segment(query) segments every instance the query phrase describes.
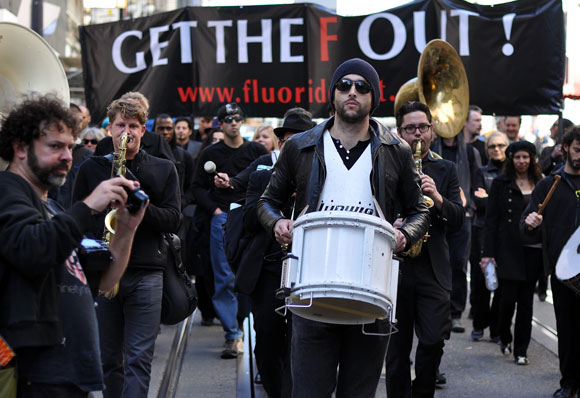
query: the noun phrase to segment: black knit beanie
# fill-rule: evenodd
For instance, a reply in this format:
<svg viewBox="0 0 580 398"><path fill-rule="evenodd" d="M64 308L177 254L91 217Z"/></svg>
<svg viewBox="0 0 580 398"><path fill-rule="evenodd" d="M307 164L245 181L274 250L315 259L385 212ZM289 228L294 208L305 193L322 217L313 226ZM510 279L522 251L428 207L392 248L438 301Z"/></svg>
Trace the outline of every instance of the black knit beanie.
<svg viewBox="0 0 580 398"><path fill-rule="evenodd" d="M334 102L334 88L339 79L349 74L356 74L361 76L372 86L372 96L373 100L371 114L376 110L380 102L380 80L377 72L371 64L359 58L353 58L342 63L336 70L333 75L331 83L329 87L330 95L329 97L331 105L334 109L333 100Z"/></svg>

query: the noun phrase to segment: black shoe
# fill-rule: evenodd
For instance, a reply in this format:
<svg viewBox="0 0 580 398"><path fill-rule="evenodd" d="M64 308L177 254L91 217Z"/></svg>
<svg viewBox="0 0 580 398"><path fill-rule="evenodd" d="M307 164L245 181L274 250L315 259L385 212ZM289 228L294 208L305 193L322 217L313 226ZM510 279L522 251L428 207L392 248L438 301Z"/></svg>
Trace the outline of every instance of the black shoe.
<svg viewBox="0 0 580 398"><path fill-rule="evenodd" d="M471 337L473 341L479 341L483 338L484 334L484 330L482 329L473 329L471 333Z"/></svg>
<svg viewBox="0 0 580 398"><path fill-rule="evenodd" d="M501 344L501 340L499 336L491 336L490 338L490 342L491 342L495 344Z"/></svg>
<svg viewBox="0 0 580 398"><path fill-rule="evenodd" d="M576 394L575 393L572 389L564 388L560 388L560 389L556 391L553 395L553 398L574 398L572 397Z"/></svg>
<svg viewBox="0 0 580 398"><path fill-rule="evenodd" d="M259 385L263 384L261 374L259 373L257 373L254 379L254 383Z"/></svg>
<svg viewBox="0 0 580 398"><path fill-rule="evenodd" d="M538 296L540 302L545 302L547 297L547 295L544 291L543 293L539 293Z"/></svg>
<svg viewBox="0 0 580 398"><path fill-rule="evenodd" d="M213 317L211 318L202 318L201 322L201 326L210 326L214 325L214 319Z"/></svg>
<svg viewBox="0 0 580 398"><path fill-rule="evenodd" d="M439 372L439 370L437 370L435 382L436 386L438 386L445 385L447 381L444 373Z"/></svg>
<svg viewBox="0 0 580 398"><path fill-rule="evenodd" d="M464 333L465 331L465 329L463 325L462 324L460 319L452 319L452 332L459 333Z"/></svg>

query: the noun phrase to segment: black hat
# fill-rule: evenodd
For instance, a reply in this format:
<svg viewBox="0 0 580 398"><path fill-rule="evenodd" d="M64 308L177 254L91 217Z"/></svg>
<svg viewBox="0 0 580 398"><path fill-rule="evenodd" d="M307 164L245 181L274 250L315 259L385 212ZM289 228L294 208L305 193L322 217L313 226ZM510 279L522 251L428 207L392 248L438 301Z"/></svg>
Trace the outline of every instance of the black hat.
<svg viewBox="0 0 580 398"><path fill-rule="evenodd" d="M296 133L305 131L313 128L315 124L310 117L306 114L302 112L296 112L288 115L284 120L282 126L274 129L274 132L279 139L282 139L285 133L288 132Z"/></svg>
<svg viewBox="0 0 580 398"><path fill-rule="evenodd" d="M219 121L221 121L226 117L230 115L239 114L237 115L243 116L244 115L242 110L237 103L229 103L220 107L217 113L217 117Z"/></svg>
<svg viewBox="0 0 580 398"><path fill-rule="evenodd" d="M531 143L525 140L520 140L522 141L517 141L510 144L506 150L506 155L509 157L513 157L514 154L521 151L525 151L529 153L531 157L532 156L535 157L536 155L536 147Z"/></svg>
<svg viewBox="0 0 580 398"><path fill-rule="evenodd" d="M379 104L380 100L380 80L378 74L372 65L365 61L359 58L355 58L346 61L340 65L338 67L334 73L331 83L329 87L330 93L330 97L329 95L331 105L333 105L335 86L339 79L349 74L356 74L361 76L371 85L372 89L373 102L372 105L371 114L375 111Z"/></svg>

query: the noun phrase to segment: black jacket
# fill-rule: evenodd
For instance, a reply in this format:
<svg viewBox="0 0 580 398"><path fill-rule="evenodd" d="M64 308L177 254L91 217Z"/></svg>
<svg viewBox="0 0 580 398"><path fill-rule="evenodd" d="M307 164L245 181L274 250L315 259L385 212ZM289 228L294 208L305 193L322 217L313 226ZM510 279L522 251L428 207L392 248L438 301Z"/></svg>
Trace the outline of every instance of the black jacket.
<svg viewBox="0 0 580 398"><path fill-rule="evenodd" d="M59 292L56 280L55 269L62 266L74 249L79 247L84 233L88 232L93 224L89 208L82 202L76 203L67 210L49 219L44 209L43 203L29 183L17 175L10 172L0 172L0 218L0 238L2 242L0 250L0 333L13 348L46 346L61 344L63 336L60 314Z"/></svg>
<svg viewBox="0 0 580 398"><path fill-rule="evenodd" d="M150 202L142 222L136 232L129 261L128 268L155 269L164 269L167 255L163 234L167 232L176 233L181 220L179 183L177 173L174 165L171 161L150 156L143 149L135 157L128 168L140 183L141 189L149 195ZM111 170L111 163L107 158L94 156L82 164L77 177L73 194L73 200L83 200L102 181L110 178ZM92 232L94 238L101 239L103 231L105 211L96 216L96 226ZM126 178L133 178L128 172Z"/></svg>
<svg viewBox="0 0 580 398"><path fill-rule="evenodd" d="M490 159L488 163L477 170L475 174L472 186L474 192L481 188L485 189L488 195L490 191L493 180L495 178L501 173L501 167L499 167ZM488 198L480 198L472 195L476 207L475 216L473 222L473 226L483 228L485 223L485 217Z"/></svg>
<svg viewBox="0 0 580 398"><path fill-rule="evenodd" d="M496 259L498 277L504 279L524 281L526 278L526 266L524 258L522 238L520 238L519 225L520 218L525 208L524 197L516 183L500 174L493 182L489 193L484 230L484 238L483 257L492 257Z"/></svg>
<svg viewBox="0 0 580 398"><path fill-rule="evenodd" d="M434 274L438 282L444 289L451 291L451 267L449 257L449 250L446 235L447 230L453 231L459 229L462 225L464 221L465 212L462 204L456 167L452 162L442 159L436 159L429 153L423 161L423 172L434 180L438 191L443 198L443 202L441 210L436 209L434 205L430 210L430 219L429 236L426 243L423 243L423 250L428 250L430 263Z"/></svg>
<svg viewBox="0 0 580 398"><path fill-rule="evenodd" d="M481 159L478 151L472 146L468 146L464 140L463 132L461 132L456 136L457 142L457 159L448 159L456 163L459 181L467 202L465 208L469 215L472 216L475 210L475 206L472 200L471 194L472 190L472 181L474 177L475 171L481 167ZM431 150L442 156L443 154L443 143L441 138L437 138L431 145Z"/></svg>
<svg viewBox="0 0 580 398"><path fill-rule="evenodd" d="M580 225L580 196L576 195L573 185L566 175L562 167L558 172L543 179L537 184L532 193L530 201L523 213L520 222L520 232L526 236L541 235L544 258L544 264L546 275L554 272L560 254L570 237ZM542 212L543 221L539 228L529 231L525 225L525 219L530 212L537 212L539 204L543 203L555 180L554 174L559 174L562 178L558 184L550 200Z"/></svg>
<svg viewBox="0 0 580 398"><path fill-rule="evenodd" d="M372 168L370 180L372 191L387 221L393 223L397 216L397 205L402 211L402 216L406 218L406 222L400 229L407 237L407 248L423 236L427 230L429 222L428 210L424 202L420 186L420 179L415 166L409 145L388 131L372 118L370 124L371 138ZM335 119L331 118L326 121L305 132L295 135L286 143L274 168L274 173L266 190L258 203L258 216L265 229L272 232L276 222L282 218L280 211L292 194L296 192L295 214L299 215L307 205L309 212L315 211L322 191L326 176L323 145L323 134L332 124Z"/></svg>
<svg viewBox="0 0 580 398"><path fill-rule="evenodd" d="M244 227L247 233L251 238L240 262L239 268L236 274L236 279L235 286L236 290L249 295L253 292L263 268L264 263L268 261L273 269L277 266L277 271L281 276L281 247L273 238L272 234L265 230L259 222L256 212L256 208L258 201L268 184L272 174L273 170L258 170L251 174L248 185L246 199L243 210L243 215Z"/></svg>

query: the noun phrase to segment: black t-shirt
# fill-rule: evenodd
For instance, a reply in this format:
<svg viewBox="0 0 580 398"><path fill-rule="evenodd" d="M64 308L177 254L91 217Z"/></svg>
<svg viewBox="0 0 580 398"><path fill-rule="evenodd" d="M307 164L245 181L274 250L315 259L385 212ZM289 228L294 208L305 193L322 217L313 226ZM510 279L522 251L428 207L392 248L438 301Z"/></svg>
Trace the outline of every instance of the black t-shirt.
<svg viewBox="0 0 580 398"><path fill-rule="evenodd" d="M236 191L232 189L226 189L216 188L213 183L214 176L205 172L204 167L205 162L212 160L216 166L216 172L221 173L227 173L230 178L235 176L246 168L251 163L260 156L267 153L266 149L261 143L245 141L239 148L232 148L221 141L217 143L209 146L201 153L200 158L196 171L194 187L196 185L209 189L209 200L223 211L229 211L230 203L242 201L245 197L245 191ZM203 205L204 198L198 198L198 202Z"/></svg>
<svg viewBox="0 0 580 398"><path fill-rule="evenodd" d="M457 145L451 146L449 146L445 145L442 141L442 151L441 156L445 159L450 161L454 163L457 163L457 159L458 149Z"/></svg>
<svg viewBox="0 0 580 398"><path fill-rule="evenodd" d="M577 195L580 195L580 175L574 175L567 173L565 173L565 175L572 183L574 187L574 189L577 193Z"/></svg>
<svg viewBox="0 0 580 398"><path fill-rule="evenodd" d="M56 270L57 284L60 296L61 318L64 338L61 345L37 348L28 348L20 350L18 354L18 368L19 376L22 380L40 383L57 384L73 384L84 391L101 391L104 387L98 335L98 327L94 304L94 300L75 250L68 259ZM47 206L48 214L56 214L54 202Z"/></svg>

